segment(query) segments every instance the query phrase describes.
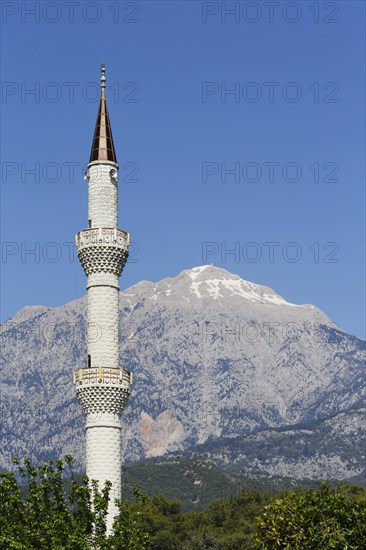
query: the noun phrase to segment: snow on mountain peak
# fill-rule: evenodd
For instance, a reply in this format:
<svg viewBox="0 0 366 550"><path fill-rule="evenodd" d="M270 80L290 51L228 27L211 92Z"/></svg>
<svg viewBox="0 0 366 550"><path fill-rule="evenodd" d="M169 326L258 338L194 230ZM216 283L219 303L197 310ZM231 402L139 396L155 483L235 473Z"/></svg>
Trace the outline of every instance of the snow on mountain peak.
<svg viewBox="0 0 366 550"><path fill-rule="evenodd" d="M159 296L164 296L173 301L183 300L187 302L197 299L215 300L220 302L245 300L253 304L261 304L269 306L275 305L280 306L317 310L315 306L307 304L294 304L287 301L268 286L261 285L242 279L239 275L231 273L225 269L214 265L203 265L184 270L174 277L167 277L157 282L141 281L123 292L124 296L134 304L144 296L154 300Z"/></svg>
<svg viewBox="0 0 366 550"><path fill-rule="evenodd" d="M295 304L290 303L274 292L271 288L253 283L242 279L237 275L231 273L224 269L211 265L204 265L183 271L182 274L186 274L191 278L190 291L198 298L208 297L213 299L217 299L232 296L236 296L253 302L267 304L292 306L293 307L302 307Z"/></svg>

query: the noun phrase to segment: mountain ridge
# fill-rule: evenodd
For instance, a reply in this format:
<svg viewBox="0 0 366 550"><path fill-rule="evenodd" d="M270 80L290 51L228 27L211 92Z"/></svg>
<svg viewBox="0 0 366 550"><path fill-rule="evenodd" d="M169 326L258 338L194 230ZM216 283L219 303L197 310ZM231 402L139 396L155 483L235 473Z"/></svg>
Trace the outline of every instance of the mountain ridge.
<svg viewBox="0 0 366 550"><path fill-rule="evenodd" d="M220 441L224 439L249 438L258 433L306 422L312 424L312 442L328 437L326 431L317 432L316 422L342 412L351 417L350 406L362 408L366 391L364 367L365 342L338 330L321 310L310 304L290 304L268 287L254 284L215 266L198 266L157 282L141 281L120 294L120 333L121 349L120 364L133 372L135 381L130 401L123 415L123 451L125 464L175 453L193 453L195 448L215 440L218 447L209 457L220 463ZM38 460L69 453L74 455L81 468L83 463L84 421L72 382L72 371L86 365L86 296L55 308L37 306L24 308L2 325L3 358L0 389L2 422L0 466L5 467L12 456L28 454ZM361 440L364 433L363 421L356 414L353 434L346 436L347 444L354 446L354 457L345 452L341 437L342 421L334 429L332 443L325 446L328 458L333 453L332 475L360 475L362 468ZM309 467L301 469L286 445L287 455L280 461L273 449L274 467L270 465L271 451L258 462L264 471L292 473L296 478L296 469L309 474ZM235 446L230 455L244 470L247 450L238 451ZM310 442L310 454L316 455L315 443ZM314 473L324 474L325 468L319 466ZM305 438L302 432L297 434L298 442ZM259 443L253 440L253 447L259 449ZM310 462L303 456L303 464Z"/></svg>

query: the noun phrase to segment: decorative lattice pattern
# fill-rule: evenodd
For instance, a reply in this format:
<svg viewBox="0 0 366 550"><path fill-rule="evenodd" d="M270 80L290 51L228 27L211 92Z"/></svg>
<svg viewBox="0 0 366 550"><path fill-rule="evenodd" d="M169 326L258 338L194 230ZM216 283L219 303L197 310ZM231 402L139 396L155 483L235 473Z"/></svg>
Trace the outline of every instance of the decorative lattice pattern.
<svg viewBox="0 0 366 550"><path fill-rule="evenodd" d="M83 386L76 388L77 397L79 398L83 409L86 414L93 414L101 412L116 414L121 414L125 406L130 395L130 390L125 387L101 385L102 386Z"/></svg>
<svg viewBox="0 0 366 550"><path fill-rule="evenodd" d="M102 272L115 274L119 277L127 260L128 256L129 234L117 228L109 228L101 227L99 228L93 228L81 231L76 235L76 242L78 249L78 254L80 261L87 276L94 273L100 273Z"/></svg>
<svg viewBox="0 0 366 550"><path fill-rule="evenodd" d="M85 273L88 276L93 273L107 272L120 276L128 258L128 250L117 245L112 244L110 245L101 245L84 247L78 250L78 256Z"/></svg>

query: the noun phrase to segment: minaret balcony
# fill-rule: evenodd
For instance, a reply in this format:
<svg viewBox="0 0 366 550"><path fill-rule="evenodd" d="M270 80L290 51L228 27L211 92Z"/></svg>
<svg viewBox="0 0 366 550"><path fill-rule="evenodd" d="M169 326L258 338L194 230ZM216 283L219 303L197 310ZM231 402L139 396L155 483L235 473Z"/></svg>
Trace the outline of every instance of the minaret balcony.
<svg viewBox="0 0 366 550"><path fill-rule="evenodd" d="M123 248L128 248L130 237L129 233L117 228L90 228L79 232L76 236L76 244L79 249L86 246L105 245L107 246L111 244Z"/></svg>
<svg viewBox="0 0 366 550"><path fill-rule="evenodd" d="M76 236L76 243L78 250L78 256L80 261L87 276L93 273L108 272L120 276L128 257L128 250L130 238L129 233L116 228L90 228L79 232Z"/></svg>
<svg viewBox="0 0 366 550"><path fill-rule="evenodd" d="M76 388L76 393L81 403L84 412L88 415L99 415L99 413L107 413L115 415L120 415L125 407L131 392L130 388L132 381L132 374L128 371L124 369L99 366L99 367L82 368L74 373L74 381ZM94 418L95 422L98 419Z"/></svg>
<svg viewBox="0 0 366 550"><path fill-rule="evenodd" d="M74 382L76 386L89 385L110 385L121 386L129 390L132 383L132 373L125 369L100 366L96 367L82 368L74 372Z"/></svg>

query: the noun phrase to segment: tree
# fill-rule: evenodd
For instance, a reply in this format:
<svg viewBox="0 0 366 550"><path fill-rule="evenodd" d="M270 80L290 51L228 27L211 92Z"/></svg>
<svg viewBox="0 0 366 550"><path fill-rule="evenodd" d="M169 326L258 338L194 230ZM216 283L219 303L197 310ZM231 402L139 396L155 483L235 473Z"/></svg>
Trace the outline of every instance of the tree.
<svg viewBox="0 0 366 550"><path fill-rule="evenodd" d="M113 535L109 538L110 546L107 547L116 550L143 550L148 549L151 547L149 535L139 527L138 522L142 514L142 510L131 510L131 503L117 501L119 509L119 514L116 518L113 525ZM145 508L148 501L148 496L139 489L140 488L134 487L132 492L140 506L143 510Z"/></svg>
<svg viewBox="0 0 366 550"><path fill-rule="evenodd" d="M318 550L332 549L341 550L359 550L366 547L366 508L364 504L353 499L349 499L337 489L333 490L323 481L320 490L295 491L277 500L265 507L265 511L257 518L257 533L255 546L257 550L285 549Z"/></svg>
<svg viewBox="0 0 366 550"><path fill-rule="evenodd" d="M149 548L149 537L136 526L135 518L123 524L116 519L117 531L111 536L106 536L106 518L111 485L108 481L100 491L95 481L90 484L86 475L79 482L75 480L72 467L73 461L72 456L66 456L64 460L49 461L44 465L35 468L29 459L25 459L23 465L16 459L12 459L18 468L18 480L14 473L0 473L0 550L89 550L93 548L100 550L110 549L119 550L144 550ZM65 466L68 474L65 481Z"/></svg>

